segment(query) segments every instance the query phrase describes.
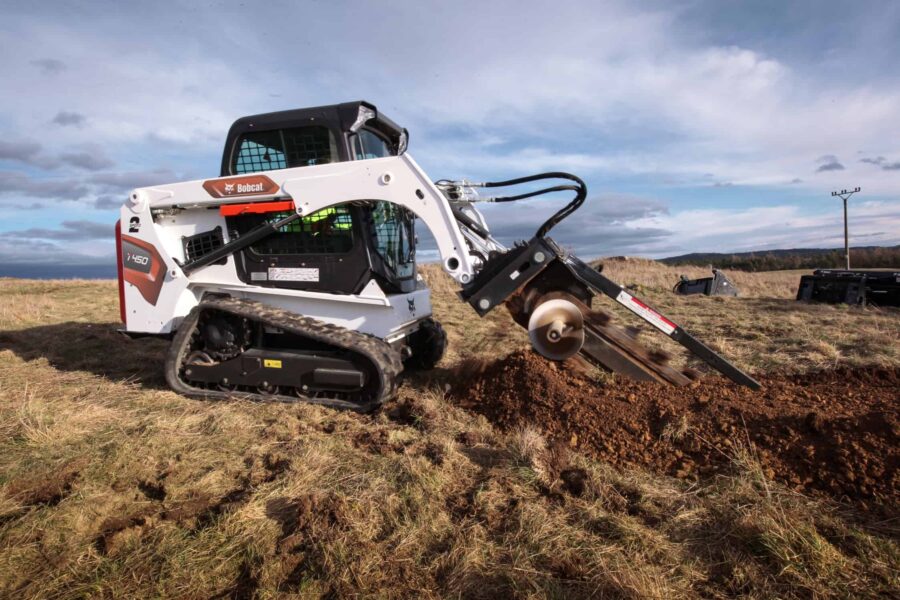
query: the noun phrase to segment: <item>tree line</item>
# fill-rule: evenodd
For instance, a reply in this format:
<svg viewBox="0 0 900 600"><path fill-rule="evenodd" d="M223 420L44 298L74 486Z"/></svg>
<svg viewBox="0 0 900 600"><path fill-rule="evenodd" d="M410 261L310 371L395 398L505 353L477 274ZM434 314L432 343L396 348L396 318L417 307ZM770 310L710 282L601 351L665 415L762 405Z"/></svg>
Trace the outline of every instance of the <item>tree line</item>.
<svg viewBox="0 0 900 600"><path fill-rule="evenodd" d="M844 249L833 250L756 252L735 254L700 254L662 259L664 263L672 265L693 265L754 272L759 271L830 268L841 269L845 267ZM893 247L878 247L850 248L851 269L883 268L895 268L900 271L900 246Z"/></svg>

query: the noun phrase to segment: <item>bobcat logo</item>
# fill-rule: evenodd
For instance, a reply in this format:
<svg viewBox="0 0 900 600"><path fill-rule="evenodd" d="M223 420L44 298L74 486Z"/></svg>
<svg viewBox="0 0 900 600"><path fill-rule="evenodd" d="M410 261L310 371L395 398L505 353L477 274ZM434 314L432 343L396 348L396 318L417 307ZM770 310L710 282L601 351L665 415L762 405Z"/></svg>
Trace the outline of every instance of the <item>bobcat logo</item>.
<svg viewBox="0 0 900 600"><path fill-rule="evenodd" d="M224 193L229 194L233 193L234 191L234 183L225 183L224 186Z"/></svg>
<svg viewBox="0 0 900 600"><path fill-rule="evenodd" d="M415 314L416 310L415 303L415 299L407 299L409 313Z"/></svg>

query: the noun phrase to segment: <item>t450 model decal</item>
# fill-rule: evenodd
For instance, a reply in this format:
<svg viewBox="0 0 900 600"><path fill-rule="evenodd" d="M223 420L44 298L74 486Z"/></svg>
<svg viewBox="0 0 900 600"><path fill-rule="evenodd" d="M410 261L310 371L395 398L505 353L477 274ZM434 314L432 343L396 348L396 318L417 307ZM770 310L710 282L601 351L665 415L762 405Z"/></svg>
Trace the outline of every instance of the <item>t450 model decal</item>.
<svg viewBox="0 0 900 600"><path fill-rule="evenodd" d="M154 246L144 241L125 235L121 235L121 257L124 281L132 284L137 287L143 298L152 305L156 305L164 279L166 266L160 255Z"/></svg>

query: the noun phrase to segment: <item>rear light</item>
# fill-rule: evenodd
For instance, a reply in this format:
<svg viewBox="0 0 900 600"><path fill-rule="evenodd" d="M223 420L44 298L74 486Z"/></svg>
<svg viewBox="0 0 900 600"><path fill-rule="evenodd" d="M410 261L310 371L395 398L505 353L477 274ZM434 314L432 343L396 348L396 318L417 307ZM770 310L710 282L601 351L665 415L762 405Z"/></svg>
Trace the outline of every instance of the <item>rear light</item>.
<svg viewBox="0 0 900 600"><path fill-rule="evenodd" d="M122 323L126 323L126 312L124 290L123 261L122 253L121 232L121 221L116 221L115 230L116 242L117 264L118 286L120 317Z"/></svg>

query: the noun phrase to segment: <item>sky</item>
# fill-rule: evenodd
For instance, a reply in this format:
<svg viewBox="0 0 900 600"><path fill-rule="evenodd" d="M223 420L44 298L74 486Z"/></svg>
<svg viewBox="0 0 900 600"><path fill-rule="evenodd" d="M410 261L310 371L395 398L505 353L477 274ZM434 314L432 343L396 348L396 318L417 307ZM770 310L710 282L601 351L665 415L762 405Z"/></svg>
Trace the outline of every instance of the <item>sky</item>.
<svg viewBox="0 0 900 600"><path fill-rule="evenodd" d="M343 2L338 0L305 2L20 2L1 0L0 15L0 264L19 270L114 264L113 225L130 188L217 176L227 127L243 115L366 99L410 131L409 152L433 179L497 180L549 170L574 172L588 182L589 196L581 211L553 231L552 237L585 258L622 254L660 257L693 252L733 252L798 247L840 247L843 242L841 202L830 191L860 186L863 190L850 200L851 245L900 245L900 3L892 1L483 2ZM567 201L565 194L510 204L482 205L493 232L505 243L530 238L543 220ZM420 257L432 256L426 234Z"/></svg>

